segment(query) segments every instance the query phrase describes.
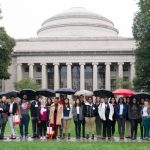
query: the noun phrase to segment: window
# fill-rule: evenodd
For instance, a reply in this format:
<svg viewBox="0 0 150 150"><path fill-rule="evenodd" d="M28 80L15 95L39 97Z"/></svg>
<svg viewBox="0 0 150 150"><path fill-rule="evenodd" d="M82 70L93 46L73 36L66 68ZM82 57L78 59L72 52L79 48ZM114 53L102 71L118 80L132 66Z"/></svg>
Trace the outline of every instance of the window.
<svg viewBox="0 0 150 150"><path fill-rule="evenodd" d="M36 83L39 85L41 85L41 79L36 79Z"/></svg>
<svg viewBox="0 0 150 150"><path fill-rule="evenodd" d="M116 72L117 70L117 65L116 64L112 64L111 67L111 72Z"/></svg>
<svg viewBox="0 0 150 150"><path fill-rule="evenodd" d="M24 67L24 72L29 72L29 67L27 66Z"/></svg>
<svg viewBox="0 0 150 150"><path fill-rule="evenodd" d="M98 68L98 88L100 89L104 89L105 87L105 65L103 64L99 64L97 70Z"/></svg>
<svg viewBox="0 0 150 150"><path fill-rule="evenodd" d="M123 69L124 73L125 72L129 71L129 65L128 64L124 64Z"/></svg>
<svg viewBox="0 0 150 150"><path fill-rule="evenodd" d="M52 65L48 65L47 69L48 73L48 88L50 89L54 89L54 66Z"/></svg>
<svg viewBox="0 0 150 150"><path fill-rule="evenodd" d="M41 72L41 66L37 66L36 68L36 72Z"/></svg>
<svg viewBox="0 0 150 150"><path fill-rule="evenodd" d="M60 65L60 69L59 67L60 71L60 88L66 88L67 86L67 66L65 65Z"/></svg>

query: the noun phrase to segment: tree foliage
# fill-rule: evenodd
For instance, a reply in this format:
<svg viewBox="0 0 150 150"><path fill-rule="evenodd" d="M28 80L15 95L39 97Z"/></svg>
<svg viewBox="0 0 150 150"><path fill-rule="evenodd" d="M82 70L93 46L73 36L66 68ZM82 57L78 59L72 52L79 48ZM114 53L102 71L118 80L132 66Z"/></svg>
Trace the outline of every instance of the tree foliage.
<svg viewBox="0 0 150 150"><path fill-rule="evenodd" d="M138 4L139 6L139 11L136 13L133 24L133 34L134 38L136 41L135 60L136 78L135 76L134 82L134 86L136 90L139 90L150 91L150 1L148 0L140 0Z"/></svg>
<svg viewBox="0 0 150 150"><path fill-rule="evenodd" d="M15 89L18 90L27 89L31 89L36 90L40 88L40 86L32 79L30 78L26 78L20 81L15 83Z"/></svg>
<svg viewBox="0 0 150 150"><path fill-rule="evenodd" d="M116 89L122 88L127 89L131 89L132 88L132 84L129 80L125 80L122 78L117 78L115 82L116 86Z"/></svg>

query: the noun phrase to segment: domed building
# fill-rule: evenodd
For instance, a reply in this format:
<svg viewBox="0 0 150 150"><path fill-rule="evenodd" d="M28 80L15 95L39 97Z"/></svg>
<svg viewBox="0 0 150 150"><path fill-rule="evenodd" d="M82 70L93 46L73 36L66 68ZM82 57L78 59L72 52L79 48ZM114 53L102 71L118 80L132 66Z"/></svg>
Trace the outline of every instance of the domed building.
<svg viewBox="0 0 150 150"><path fill-rule="evenodd" d="M46 88L57 89L61 87L65 87L72 88L78 90L83 89L90 90L94 90L98 88L104 88L110 90L115 89L115 82L117 78L121 78L132 81L135 75L135 68L134 64L135 60L134 52L135 48L135 41L131 38L124 38L118 36L119 31L115 28L112 21L98 14L89 11L84 8L77 7L69 9L69 10L49 18L43 22L41 28L37 32L37 37L28 39L22 39L16 40L16 45L13 52L12 57L12 63L8 70L11 74L11 78L3 83L3 90L6 91L14 89L14 83L28 77L33 78L42 88Z"/></svg>

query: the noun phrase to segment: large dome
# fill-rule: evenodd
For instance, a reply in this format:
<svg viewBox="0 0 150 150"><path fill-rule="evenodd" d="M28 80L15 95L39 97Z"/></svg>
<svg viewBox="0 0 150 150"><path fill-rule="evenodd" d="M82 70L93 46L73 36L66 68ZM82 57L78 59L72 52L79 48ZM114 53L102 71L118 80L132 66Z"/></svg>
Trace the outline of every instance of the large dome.
<svg viewBox="0 0 150 150"><path fill-rule="evenodd" d="M44 22L38 32L37 31L38 37L113 37L118 35L118 30L114 28L114 26L113 22L106 18L100 15L89 11L84 8L80 7L72 7L74 8L70 8L69 10L56 15L50 18L45 21Z"/></svg>

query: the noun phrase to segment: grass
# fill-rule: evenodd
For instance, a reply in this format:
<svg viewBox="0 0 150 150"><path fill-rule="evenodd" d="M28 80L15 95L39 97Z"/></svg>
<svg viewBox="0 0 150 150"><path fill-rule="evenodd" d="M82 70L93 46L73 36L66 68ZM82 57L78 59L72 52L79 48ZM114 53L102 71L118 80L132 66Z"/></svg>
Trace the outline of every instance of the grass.
<svg viewBox="0 0 150 150"><path fill-rule="evenodd" d="M40 149L45 150L49 149L56 150L60 149L71 150L99 150L97 149L104 150L108 150L106 149L114 150L118 149L119 150L148 150L150 146L150 143L131 143L111 142L76 142L63 142L65 141L57 142L53 141L51 142L9 142L9 144L6 142L1 142L0 145L0 149L3 150L10 150L8 149L15 150L32 150L30 149L42 150Z"/></svg>

